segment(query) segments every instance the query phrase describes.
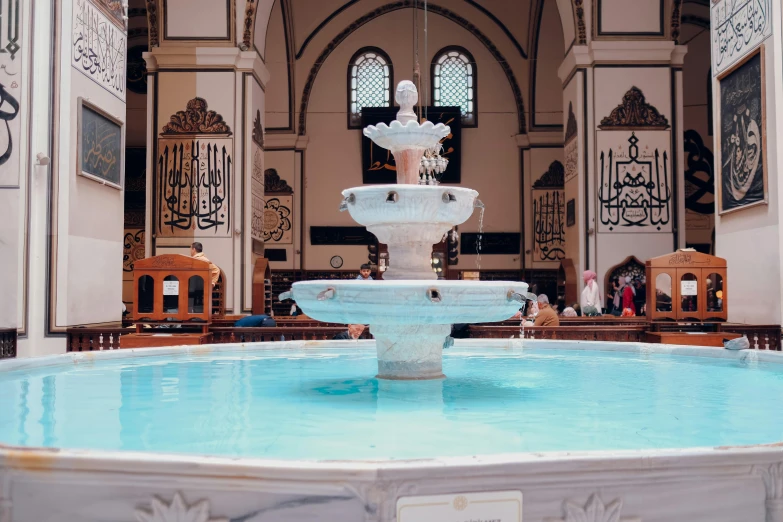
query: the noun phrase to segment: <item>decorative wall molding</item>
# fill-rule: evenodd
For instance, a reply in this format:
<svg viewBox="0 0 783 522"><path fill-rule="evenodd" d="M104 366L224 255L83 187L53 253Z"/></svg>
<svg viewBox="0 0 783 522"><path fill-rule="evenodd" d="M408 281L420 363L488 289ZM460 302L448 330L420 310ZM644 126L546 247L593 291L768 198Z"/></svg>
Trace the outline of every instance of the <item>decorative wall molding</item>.
<svg viewBox="0 0 783 522"><path fill-rule="evenodd" d="M584 18L584 11L583 0L573 0L574 13L577 27L577 34L576 45L587 45L587 35L586 26Z"/></svg>
<svg viewBox="0 0 783 522"><path fill-rule="evenodd" d="M229 522L229 518L211 518L209 500L202 500L189 506L184 500L181 494L178 491L174 496L171 503L167 503L159 498L153 497L150 502L150 509L135 509L135 515L137 522L168 522L176 520L178 522Z"/></svg>
<svg viewBox="0 0 783 522"><path fill-rule="evenodd" d="M544 518L545 522L642 522L642 519L638 517L621 517L623 503L622 499L616 499L605 505L598 493L592 494L584 505L567 500L563 504L563 518Z"/></svg>
<svg viewBox="0 0 783 522"><path fill-rule="evenodd" d="M769 522L778 522L783 519L783 462L779 462L765 467L753 466L753 473L761 475L765 487L766 495L766 520Z"/></svg>
<svg viewBox="0 0 783 522"><path fill-rule="evenodd" d="M264 144L263 127L261 123L261 117L260 110L257 110L256 114L254 118L252 136L253 141L260 147L263 149L264 148Z"/></svg>
<svg viewBox="0 0 783 522"><path fill-rule="evenodd" d="M151 48L159 46L158 22L157 15L157 0L146 0L146 6L149 35L149 47Z"/></svg>
<svg viewBox="0 0 783 522"><path fill-rule="evenodd" d="M293 189L288 184L286 180L281 179L275 168L269 168L264 171L264 194L271 194L279 195L284 194L293 194Z"/></svg>
<svg viewBox="0 0 783 522"><path fill-rule="evenodd" d="M669 128L668 120L653 106L647 103L643 92L638 88L634 86L624 95L621 104L616 107L610 114L602 119L598 129L604 130L611 129L611 130L636 129L642 128L651 130L655 129L664 130Z"/></svg>
<svg viewBox="0 0 783 522"><path fill-rule="evenodd" d="M312 66L305 83L300 105L298 135L306 135L306 123L309 100L318 73L328 57L346 38L363 25L381 16L400 9L415 8L423 9L423 3L414 2L414 0L401 0L381 6L358 18L332 39L318 56ZM515 76L506 59L490 39L476 26L458 14L446 8L433 4L428 4L428 12L442 16L462 27L472 34L486 47L502 68L509 82L516 103L519 133L523 135L527 133L524 104L519 86Z"/></svg>
<svg viewBox="0 0 783 522"><path fill-rule="evenodd" d="M253 39L254 33L255 21L257 13L257 5L256 0L247 0L243 24L243 38L240 47L243 50L248 50L254 47L254 43Z"/></svg>
<svg viewBox="0 0 783 522"><path fill-rule="evenodd" d="M179 111L170 117L170 122L164 126L160 136L199 134L219 134L230 136L231 132L229 127L224 121L222 116L214 111L208 109L208 104L206 100L200 97L196 97L187 102L186 111Z"/></svg>
<svg viewBox="0 0 783 522"><path fill-rule="evenodd" d="M578 132L577 121L573 109L572 102L569 102L568 116L566 125L565 130L564 142L568 142L573 138L577 136Z"/></svg>
<svg viewBox="0 0 783 522"><path fill-rule="evenodd" d="M541 189L546 188L563 188L564 184L564 165L559 161L555 159L550 165L547 171L542 174L539 179L533 183L533 188L537 188Z"/></svg>
<svg viewBox="0 0 783 522"><path fill-rule="evenodd" d="M672 8L671 27L670 32L671 38L675 44L679 45L680 30L681 24L681 12L682 0L672 0Z"/></svg>

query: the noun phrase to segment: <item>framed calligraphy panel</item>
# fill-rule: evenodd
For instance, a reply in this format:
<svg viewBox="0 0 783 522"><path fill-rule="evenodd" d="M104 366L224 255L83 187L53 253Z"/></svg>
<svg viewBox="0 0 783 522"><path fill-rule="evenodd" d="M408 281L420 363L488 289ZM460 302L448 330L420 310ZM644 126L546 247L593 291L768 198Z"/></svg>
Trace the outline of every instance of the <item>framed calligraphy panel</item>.
<svg viewBox="0 0 783 522"><path fill-rule="evenodd" d="M127 34L111 21L103 11L87 0L73 0L73 17L71 63L73 67L124 102L126 94L126 66Z"/></svg>
<svg viewBox="0 0 783 522"><path fill-rule="evenodd" d="M758 50L741 61L719 77L719 133L718 142L720 158L718 188L719 213L724 213L768 202L768 190L766 156L766 121L764 59L764 49L763 44Z"/></svg>
<svg viewBox="0 0 783 522"><path fill-rule="evenodd" d="M448 166L442 176L441 183L452 184L459 184L461 180L461 115L459 107L430 107L422 109L422 114L426 111L429 120L436 124L443 123L450 127L451 133L441 141L443 148L443 156L449 160ZM377 145L362 134L362 171L364 184L396 184L396 164L393 156L390 151ZM375 125L379 123L384 123L388 124L396 118L399 107L362 108L362 126ZM417 113L420 108L413 108Z"/></svg>
<svg viewBox="0 0 783 522"><path fill-rule="evenodd" d="M263 238L264 242L273 242L283 244L293 244L292 220L293 196L277 195L279 196L268 196L264 199L263 218Z"/></svg>
<svg viewBox="0 0 783 522"><path fill-rule="evenodd" d="M712 48L713 74L720 75L739 60L771 35L773 26L772 13L773 0L713 0L714 4L711 8Z"/></svg>
<svg viewBox="0 0 783 522"><path fill-rule="evenodd" d="M532 189L533 211L534 242L533 261L542 262L558 262L565 257L565 203L565 190L553 189Z"/></svg>
<svg viewBox="0 0 783 522"><path fill-rule="evenodd" d="M650 232L671 233L673 210L670 148L671 144L671 132L667 131L597 131L597 142L599 153L599 174L598 205L598 232Z"/></svg>
<svg viewBox="0 0 783 522"><path fill-rule="evenodd" d="M98 108L90 104L80 97L77 102L78 126L78 146L77 150L78 160L78 172L83 176L115 188L122 189L122 167L124 160L124 152L122 130L122 122Z"/></svg>

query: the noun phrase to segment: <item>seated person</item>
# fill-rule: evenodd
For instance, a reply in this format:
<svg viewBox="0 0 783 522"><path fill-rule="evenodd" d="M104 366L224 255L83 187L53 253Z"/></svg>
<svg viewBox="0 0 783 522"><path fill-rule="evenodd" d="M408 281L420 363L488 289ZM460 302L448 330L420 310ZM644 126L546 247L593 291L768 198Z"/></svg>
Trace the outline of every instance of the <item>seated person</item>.
<svg viewBox="0 0 783 522"><path fill-rule="evenodd" d="M365 329L365 326L361 324L352 324L348 326L348 330L340 333L334 336L332 340L357 340L361 336Z"/></svg>
<svg viewBox="0 0 783 522"><path fill-rule="evenodd" d="M560 324L559 318L556 312L549 304L549 300L546 294L540 294L537 298L538 310L538 314L537 314L534 322L527 322L525 326L559 326Z"/></svg>
<svg viewBox="0 0 783 522"><path fill-rule="evenodd" d="M373 280L373 277L371 276L372 268L370 264L362 264L360 268L360 273L358 277L357 275L357 280Z"/></svg>
<svg viewBox="0 0 783 522"><path fill-rule="evenodd" d="M260 315L252 315L244 317L240 319L234 323L234 327L276 327L276 321L268 315L262 314Z"/></svg>

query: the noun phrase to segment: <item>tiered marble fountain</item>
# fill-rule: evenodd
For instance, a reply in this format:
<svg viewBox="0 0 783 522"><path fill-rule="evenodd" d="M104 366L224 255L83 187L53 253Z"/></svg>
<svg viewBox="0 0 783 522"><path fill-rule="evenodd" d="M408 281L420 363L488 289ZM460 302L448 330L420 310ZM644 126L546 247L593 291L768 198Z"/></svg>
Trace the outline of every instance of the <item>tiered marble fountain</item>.
<svg viewBox="0 0 783 522"><path fill-rule="evenodd" d="M481 204L476 191L468 188L419 185L419 169L422 155L450 133L450 128L443 124L419 123L413 109L418 100L417 88L411 81L401 81L397 88L395 98L400 107L396 120L387 125L383 123L365 128L363 133L377 144L393 153L397 167L397 184L356 187L345 190L341 210L348 210L355 221L364 226L388 247L391 267L384 273L384 281L311 281L294 283L291 296L310 317L327 322L369 324L377 345L378 377L385 379L442 379L442 349L450 340L450 325L454 323L477 323L502 321L513 315L527 296L527 283L497 281L493 282L439 281L431 266L432 247L454 226L464 223Z"/></svg>

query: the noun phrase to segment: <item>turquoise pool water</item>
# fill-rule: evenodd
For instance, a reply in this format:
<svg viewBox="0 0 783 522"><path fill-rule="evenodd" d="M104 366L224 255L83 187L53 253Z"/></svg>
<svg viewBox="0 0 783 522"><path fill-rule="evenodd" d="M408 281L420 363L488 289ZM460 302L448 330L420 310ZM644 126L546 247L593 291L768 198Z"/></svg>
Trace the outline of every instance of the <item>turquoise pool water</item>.
<svg viewBox="0 0 783 522"><path fill-rule="evenodd" d="M29 371L0 371L0 442L15 445L145 451L293 459L395 459L570 450L611 450L757 444L783 440L783 366L693 357L547 349L501 350L449 350L444 359L445 381L393 382L375 380L376 362L374 348L343 350L262 350L250 352L217 352L202 356L151 357L83 362Z"/></svg>

